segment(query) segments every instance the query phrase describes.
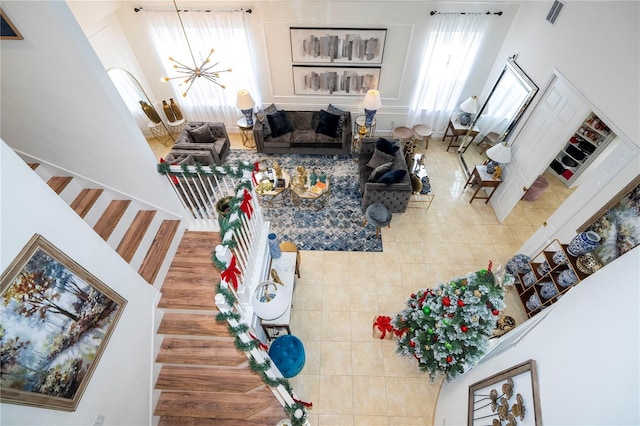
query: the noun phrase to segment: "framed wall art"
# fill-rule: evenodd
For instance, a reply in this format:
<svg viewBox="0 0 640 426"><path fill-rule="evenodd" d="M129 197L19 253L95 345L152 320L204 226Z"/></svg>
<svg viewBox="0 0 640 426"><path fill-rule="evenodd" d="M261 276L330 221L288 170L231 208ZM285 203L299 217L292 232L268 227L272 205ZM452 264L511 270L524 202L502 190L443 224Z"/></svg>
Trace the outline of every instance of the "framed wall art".
<svg viewBox="0 0 640 426"><path fill-rule="evenodd" d="M320 28L290 27L292 62L297 63L318 63L355 64L381 64L383 55L387 29L367 28Z"/></svg>
<svg viewBox="0 0 640 426"><path fill-rule="evenodd" d="M5 40L22 40L23 38L19 31L17 29L2 9L0 9L0 39Z"/></svg>
<svg viewBox="0 0 640 426"><path fill-rule="evenodd" d="M0 314L0 342L2 349L2 365L0 369L0 387L2 402L68 411L75 411L126 304L125 299L104 284L40 235L35 234L0 278L2 307Z"/></svg>
<svg viewBox="0 0 640 426"><path fill-rule="evenodd" d="M593 251L604 265L629 251L640 244L640 176L639 175L593 216L584 223L577 231L595 231L601 238L600 245Z"/></svg>
<svg viewBox="0 0 640 426"><path fill-rule="evenodd" d="M529 360L471 385L469 389L468 426L489 425L520 425L525 426L529 425L542 426L542 421L536 365L535 360Z"/></svg>
<svg viewBox="0 0 640 426"><path fill-rule="evenodd" d="M295 95L328 95L363 96L370 89L378 89L380 74L380 67L341 67L302 65L293 65L294 91Z"/></svg>

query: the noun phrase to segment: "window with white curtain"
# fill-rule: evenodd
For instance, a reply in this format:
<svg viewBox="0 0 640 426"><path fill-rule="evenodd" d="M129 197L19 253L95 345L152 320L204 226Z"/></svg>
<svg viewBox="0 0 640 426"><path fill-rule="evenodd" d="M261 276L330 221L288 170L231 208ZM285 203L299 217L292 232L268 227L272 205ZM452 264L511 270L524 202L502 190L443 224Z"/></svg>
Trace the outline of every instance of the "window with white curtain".
<svg viewBox="0 0 640 426"><path fill-rule="evenodd" d="M231 68L233 72L222 72L218 81L225 89L202 77L197 78L189 90L186 97L181 97L188 86L180 79L171 80L175 93L175 98L179 103L188 121L223 121L228 126L235 126L236 120L241 114L235 106L237 91L241 89L248 89L257 105L261 102L255 78L245 11L192 11L180 13L186 34L198 68L211 50L215 49L207 66L216 64L211 70L223 70ZM165 69L165 76L173 77L178 75L169 57L190 67L194 66L194 61L190 54L186 39L175 11L148 11L144 16L157 53Z"/></svg>
<svg viewBox="0 0 640 426"><path fill-rule="evenodd" d="M434 16L433 28L429 35L423 57L419 76L409 110L409 125L422 123L430 126L434 132L444 132L448 123L449 118L456 107L478 52L481 46L492 15L481 14L439 13Z"/></svg>

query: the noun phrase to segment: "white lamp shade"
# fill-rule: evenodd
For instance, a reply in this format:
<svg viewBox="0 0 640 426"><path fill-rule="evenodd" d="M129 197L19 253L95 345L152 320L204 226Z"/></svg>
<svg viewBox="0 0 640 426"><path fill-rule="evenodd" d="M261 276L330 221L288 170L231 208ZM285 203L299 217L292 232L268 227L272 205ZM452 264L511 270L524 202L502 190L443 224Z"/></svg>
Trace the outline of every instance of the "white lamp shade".
<svg viewBox="0 0 640 426"><path fill-rule="evenodd" d="M381 101L380 94L378 90L370 89L366 94L363 102L363 106L365 110L378 110L381 106Z"/></svg>
<svg viewBox="0 0 640 426"><path fill-rule="evenodd" d="M255 314L260 318L267 321L276 319L284 314L291 303L290 298L282 286L271 281L262 281L257 287L251 300L251 304Z"/></svg>
<svg viewBox="0 0 640 426"><path fill-rule="evenodd" d="M237 96L236 106L241 110L251 109L254 107L255 103L248 90L244 89L238 91Z"/></svg>
<svg viewBox="0 0 640 426"><path fill-rule="evenodd" d="M468 98L460 105L461 110L467 113L474 114L478 112L480 108L479 102L477 96L472 96Z"/></svg>
<svg viewBox="0 0 640 426"><path fill-rule="evenodd" d="M511 160L511 148L505 143L500 143L487 150L486 154L488 158L498 163L503 164L509 163Z"/></svg>

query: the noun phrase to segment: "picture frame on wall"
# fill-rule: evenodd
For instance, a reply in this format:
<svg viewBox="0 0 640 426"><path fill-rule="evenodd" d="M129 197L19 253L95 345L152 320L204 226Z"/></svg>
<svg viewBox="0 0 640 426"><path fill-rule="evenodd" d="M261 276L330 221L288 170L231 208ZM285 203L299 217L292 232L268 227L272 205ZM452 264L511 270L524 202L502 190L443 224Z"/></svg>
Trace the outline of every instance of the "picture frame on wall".
<svg viewBox="0 0 640 426"><path fill-rule="evenodd" d="M497 373L469 386L468 419L467 426L474 426L496 424L516 424L522 426L539 426L543 424L542 420L536 364L535 360L531 359L522 363Z"/></svg>
<svg viewBox="0 0 640 426"><path fill-rule="evenodd" d="M23 37L15 26L2 9L0 7L0 39L5 40L23 40Z"/></svg>
<svg viewBox="0 0 640 426"><path fill-rule="evenodd" d="M353 96L364 96L369 89L378 89L381 67L348 67L326 66L304 65L293 65L294 93L297 95L330 95Z"/></svg>
<svg viewBox="0 0 640 426"><path fill-rule="evenodd" d="M640 244L640 176L637 176L577 230L577 232L590 231L596 232L601 238L599 246L593 250L603 265L605 265L626 253Z"/></svg>
<svg viewBox="0 0 640 426"><path fill-rule="evenodd" d="M387 29L381 28L341 28L319 27L315 28L303 27L290 27L290 31L292 62L297 63L308 63L363 64L382 64Z"/></svg>
<svg viewBox="0 0 640 426"><path fill-rule="evenodd" d="M0 321L2 336L3 363L0 378L1 402L67 411L75 411L124 309L126 300L70 258L39 234L35 234L3 273L0 279L1 300Z"/></svg>

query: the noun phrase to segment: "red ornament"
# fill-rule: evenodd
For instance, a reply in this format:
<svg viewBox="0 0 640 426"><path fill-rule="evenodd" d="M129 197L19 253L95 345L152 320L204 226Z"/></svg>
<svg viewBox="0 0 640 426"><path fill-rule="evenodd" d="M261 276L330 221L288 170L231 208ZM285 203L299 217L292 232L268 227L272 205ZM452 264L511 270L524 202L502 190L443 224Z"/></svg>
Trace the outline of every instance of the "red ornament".
<svg viewBox="0 0 640 426"><path fill-rule="evenodd" d="M457 304L460 307L464 307L465 305L464 301L462 299L458 299Z"/></svg>
<svg viewBox="0 0 640 426"><path fill-rule="evenodd" d="M498 310L494 309L492 312L492 313L494 316L498 316L500 312Z"/></svg>
<svg viewBox="0 0 640 426"><path fill-rule="evenodd" d="M451 305L451 302L449 297L448 296L444 296L442 300L443 305L448 307L449 306Z"/></svg>
<svg viewBox="0 0 640 426"><path fill-rule="evenodd" d="M453 318L454 316L454 314L452 313L450 313L446 315L450 318Z"/></svg>
<svg viewBox="0 0 640 426"><path fill-rule="evenodd" d="M410 296L412 299L416 297L416 295L412 293Z"/></svg>
<svg viewBox="0 0 640 426"><path fill-rule="evenodd" d="M461 324L461 331L465 333L468 332L468 328L467 326L463 324L462 326Z"/></svg>
<svg viewBox="0 0 640 426"><path fill-rule="evenodd" d="M447 356L446 360L449 364L450 363L453 361L453 358L450 356Z"/></svg>
<svg viewBox="0 0 640 426"><path fill-rule="evenodd" d="M411 341L410 339L409 344L411 347L415 347L415 343L412 339Z"/></svg>

